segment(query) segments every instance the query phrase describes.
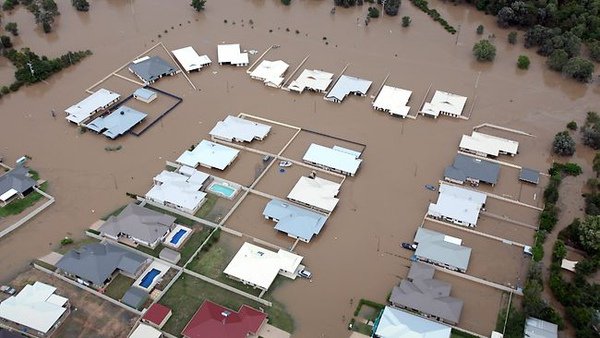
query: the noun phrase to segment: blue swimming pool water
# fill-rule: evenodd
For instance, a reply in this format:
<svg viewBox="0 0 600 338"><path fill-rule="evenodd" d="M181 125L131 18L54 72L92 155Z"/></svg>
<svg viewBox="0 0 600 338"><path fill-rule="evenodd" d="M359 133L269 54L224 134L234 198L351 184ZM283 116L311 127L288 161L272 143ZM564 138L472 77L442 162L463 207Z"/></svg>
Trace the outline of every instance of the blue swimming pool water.
<svg viewBox="0 0 600 338"><path fill-rule="evenodd" d="M173 244L177 244L182 237L187 233L187 230L183 229L181 229L171 238L170 243Z"/></svg>
<svg viewBox="0 0 600 338"><path fill-rule="evenodd" d="M140 286L147 288L151 285L155 277L160 274L160 271L154 268L150 271L143 277L141 283L140 281Z"/></svg>
<svg viewBox="0 0 600 338"><path fill-rule="evenodd" d="M235 194L235 190L231 187L226 186L216 183L211 186L209 190L216 193L226 197L230 198Z"/></svg>

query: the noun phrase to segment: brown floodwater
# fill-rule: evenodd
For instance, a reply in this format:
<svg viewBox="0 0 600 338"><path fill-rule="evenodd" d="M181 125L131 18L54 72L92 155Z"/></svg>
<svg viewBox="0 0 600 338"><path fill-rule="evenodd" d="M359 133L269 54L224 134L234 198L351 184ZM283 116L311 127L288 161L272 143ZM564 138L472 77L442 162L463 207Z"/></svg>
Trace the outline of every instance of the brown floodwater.
<svg viewBox="0 0 600 338"><path fill-rule="evenodd" d="M507 32L496 27L492 18L472 10L430 1L452 25L460 26L461 34L452 36L406 1L398 17L374 19L366 28L361 24L367 8L339 9L331 16L331 1L301 0L286 8L277 1L208 1L206 11L196 15L185 1L94 1L89 13L76 13L67 1L61 1L55 33L46 35L33 25L33 16L21 7L3 20L18 22L21 34L16 47L30 46L37 53L53 56L69 50L92 49L94 55L48 80L3 98L0 102L0 152L10 163L25 153L33 157L29 164L51 183L49 192L56 197L56 203L32 221L0 242L0 279L5 280L22 270L31 259L46 253L64 236L82 237L82 231L102 215L129 201L125 192L146 193L154 175L164 168L164 160L175 160L183 150L207 136L209 129L228 114L248 113L323 132L366 144L363 164L357 176L346 180L339 197L341 202L320 235L309 244L300 244L297 249L314 275L313 283L288 283L274 292L296 320L295 337L344 337L357 300L363 298L383 302L394 284L406 275L408 253L400 250L399 242L412 239L429 202L437 196L422 187L440 179L444 167L454 159L460 136L485 121L526 131L536 135L513 161L544 170L551 162L550 143L555 133L571 120L582 122L586 111L598 108L598 84L582 85L562 78L559 74L546 70L543 60L532 51L505 43ZM374 81L368 96L373 95L387 74L389 84L412 90L412 115L417 111L429 87L469 96L468 107L475 104L470 121L446 118L402 120L371 110L369 98L350 97L341 104L328 103L316 94L297 95L263 86L238 68L214 65L189 77L199 90L195 92L182 76L162 80L155 86L183 97L183 103L141 137L126 136L114 142L89 132L82 134L60 116L52 120L50 109L60 111L83 98L85 89L160 40L169 50L190 45L216 62L216 45L222 41L241 43L243 49L263 51L273 44L281 45L270 56L290 61L290 72L309 54L305 67L321 69L338 74L349 63L346 73ZM474 32L478 24L486 25L486 35L494 33L498 51L496 62L484 65L473 61L470 48L479 37ZM247 182L255 176L260 157L246 153L222 176ZM495 324L493 312L479 318L477 311L467 310L460 324L487 336ZM256 236L272 236L284 243L287 239L261 226L262 222L248 228ZM0 83L11 83L12 66L2 59L0 63ZM515 63L519 54L529 55L532 61L529 71L516 70ZM109 80L121 91L131 90L136 87L122 80ZM264 180L259 186L276 194L279 182ZM399 19L406 14L412 17L411 28L403 29ZM249 206L255 205L258 223L262 202L248 200ZM508 187L516 186L513 174L503 175ZM105 146L123 145L119 152L106 152ZM465 309L473 309L479 300L471 296ZM288 153L293 157L302 152L292 145ZM490 303L500 302L497 294L489 299ZM244 229L244 224L235 223L233 228Z"/></svg>

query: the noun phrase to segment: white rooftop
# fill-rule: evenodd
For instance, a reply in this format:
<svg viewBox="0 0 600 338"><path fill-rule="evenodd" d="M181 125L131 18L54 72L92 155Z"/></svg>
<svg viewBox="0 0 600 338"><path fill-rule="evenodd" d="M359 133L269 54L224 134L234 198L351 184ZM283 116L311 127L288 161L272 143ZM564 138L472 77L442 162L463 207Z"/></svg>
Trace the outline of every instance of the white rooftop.
<svg viewBox="0 0 600 338"><path fill-rule="evenodd" d="M471 136L463 135L460 143L459 148L469 150L473 152L486 154L487 155L496 157L501 153L513 155L517 154L519 143L515 141L494 136L473 131Z"/></svg>
<svg viewBox="0 0 600 338"><path fill-rule="evenodd" d="M40 282L36 282L32 285L26 285L21 292L14 296L11 296L0 304L0 318L2 318L41 332L47 333L67 310L63 305L67 304L68 299L54 294L57 288Z"/></svg>
<svg viewBox="0 0 600 338"><path fill-rule="evenodd" d="M425 103L422 109L421 113L435 117L439 116L440 113L445 112L454 115L458 116L462 115L463 110L467 100L467 97L462 96L442 91L436 91L430 102Z"/></svg>
<svg viewBox="0 0 600 338"><path fill-rule="evenodd" d="M288 89L296 91L302 93L306 89L312 90L320 92L326 91L332 81L334 74L318 70L312 70L304 69L298 78L290 83Z"/></svg>
<svg viewBox="0 0 600 338"><path fill-rule="evenodd" d="M246 242L243 245L225 269L224 273L228 275L253 284L266 290L270 287L277 275L281 272L285 274L294 274L302 261L303 257L281 249L277 253Z"/></svg>
<svg viewBox="0 0 600 338"><path fill-rule="evenodd" d="M267 85L278 87L282 84L284 80L283 76L289 66L288 64L281 60L273 61L263 60L250 74L251 78L257 79L263 81Z"/></svg>
<svg viewBox="0 0 600 338"><path fill-rule="evenodd" d="M479 192L441 183L439 190L439 194L437 203L430 203L428 211L428 215L436 217L447 217L458 221L464 223L475 225L477 222L480 210L485 203L487 195Z"/></svg>
<svg viewBox="0 0 600 338"><path fill-rule="evenodd" d="M375 333L377 337L386 338L449 338L451 335L451 327L406 312L389 306L386 306L379 320Z"/></svg>
<svg viewBox="0 0 600 338"><path fill-rule="evenodd" d="M195 51L193 47L189 46L180 49L174 50L172 52L176 59L187 72L200 69L204 66L211 63L210 58L206 55L201 56Z"/></svg>
<svg viewBox="0 0 600 338"><path fill-rule="evenodd" d="M209 175L196 170L192 168L188 168L185 170L180 170L181 173L168 171L164 170L158 175L154 177L155 184L146 195L147 198L160 203L171 203L189 210L194 210L204 201L206 194L200 190L203 184L209 177ZM187 168L185 166L181 168Z"/></svg>
<svg viewBox="0 0 600 338"><path fill-rule="evenodd" d="M287 198L328 212L332 212L340 200L336 197L339 191L341 184L317 177L313 179L302 176L288 195Z"/></svg>
<svg viewBox="0 0 600 338"><path fill-rule="evenodd" d="M74 123L78 124L84 121L95 113L98 109L107 107L111 103L119 99L120 98L120 94L101 88L78 103L66 109L67 116L66 119Z"/></svg>
<svg viewBox="0 0 600 338"><path fill-rule="evenodd" d="M230 63L235 65L240 64L248 64L249 60L248 57L248 53L240 53L240 44L224 44L222 45L218 45L218 63Z"/></svg>
<svg viewBox="0 0 600 338"><path fill-rule="evenodd" d="M158 338L162 337L162 332L153 327L143 323L140 323L138 327L133 331L129 338Z"/></svg>
<svg viewBox="0 0 600 338"><path fill-rule="evenodd" d="M212 168L223 170L230 164L231 164L238 155L240 151L235 149L206 140L202 140L192 151L186 150L176 161L177 163L195 168L199 165Z"/></svg>
<svg viewBox="0 0 600 338"><path fill-rule="evenodd" d="M250 142L256 139L262 140L263 138L267 136L271 128L271 126L255 122L230 115L226 117L224 121L218 121L215 127L208 133L213 137L229 141L237 141Z"/></svg>
<svg viewBox="0 0 600 338"><path fill-rule="evenodd" d="M319 165L353 175L356 173L362 161L363 160L354 155L349 152L341 151L339 147L330 148L313 143L309 147L303 158L304 161L315 163Z"/></svg>
<svg viewBox="0 0 600 338"><path fill-rule="evenodd" d="M381 90L373 103L373 108L388 111L392 114L404 117L408 115L410 108L407 104L412 94L412 91L407 90L393 87L385 85Z"/></svg>

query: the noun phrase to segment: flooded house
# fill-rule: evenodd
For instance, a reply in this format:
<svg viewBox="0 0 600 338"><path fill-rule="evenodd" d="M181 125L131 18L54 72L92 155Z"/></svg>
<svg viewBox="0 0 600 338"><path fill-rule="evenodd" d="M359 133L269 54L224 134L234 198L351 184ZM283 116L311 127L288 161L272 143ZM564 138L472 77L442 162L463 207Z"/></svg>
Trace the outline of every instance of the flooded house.
<svg viewBox="0 0 600 338"><path fill-rule="evenodd" d="M430 203L427 214L427 216L449 222L455 224L468 227L476 227L480 212L485 209L485 203L487 198L486 194L446 184L440 184L438 199L436 203Z"/></svg>
<svg viewBox="0 0 600 338"><path fill-rule="evenodd" d="M147 116L147 114L123 105L119 107L108 115L98 117L86 125L86 128L91 130L97 133L101 133L105 136L111 139L114 139L125 134L131 129L142 122Z"/></svg>
<svg viewBox="0 0 600 338"><path fill-rule="evenodd" d="M501 155L508 155L514 157L518 152L519 143L515 141L481 133L473 131L471 135L463 135L460 142L459 147L460 150L466 152L471 153L478 156L495 158Z"/></svg>
<svg viewBox="0 0 600 338"><path fill-rule="evenodd" d="M372 105L375 110L386 112L393 116L396 116L404 118L408 115L410 108L407 104L412 94L412 91L384 85L374 101L373 101Z"/></svg>
<svg viewBox="0 0 600 338"><path fill-rule="evenodd" d="M351 94L359 96L366 96L367 93L373 81L366 80L359 78L345 75L341 75L330 91L325 95L324 99L333 102L337 103L341 103L345 98L347 96Z"/></svg>
<svg viewBox="0 0 600 338"><path fill-rule="evenodd" d="M500 164L461 154L456 154L453 164L447 167L444 172L444 179L449 182L459 184L463 184L468 183L474 186L478 186L481 183L485 183L494 186L497 184L500 171Z"/></svg>
<svg viewBox="0 0 600 338"><path fill-rule="evenodd" d="M130 72L134 74L147 85L151 84L165 76L174 76L177 72L177 68L163 59L157 56L145 56L132 62L128 68Z"/></svg>
<svg viewBox="0 0 600 338"><path fill-rule="evenodd" d="M373 338L395 338L400 337L423 338L451 338L451 327L441 324L389 306L386 306L380 315L373 330Z"/></svg>
<svg viewBox="0 0 600 338"><path fill-rule="evenodd" d="M462 246L462 240L451 236L421 227L417 230L414 242L418 244L415 254L416 259L424 262L429 263L443 267L453 271L466 272L468 267L471 253L471 248Z"/></svg>
<svg viewBox="0 0 600 338"><path fill-rule="evenodd" d="M301 93L305 90L314 91L312 92L322 93L326 92L333 79L334 74L319 70L314 70L304 69L297 79L292 81L288 87L289 90Z"/></svg>
<svg viewBox="0 0 600 338"><path fill-rule="evenodd" d="M339 200L337 196L339 192L341 184L317 177L311 178L303 176L300 178L287 197L289 200L327 214L331 213L336 207Z"/></svg>
<svg viewBox="0 0 600 338"><path fill-rule="evenodd" d="M153 179L153 187L146 193L145 198L150 201L191 214L195 214L206 200L207 193L202 191L205 183L209 179L210 175L186 166L183 166L175 171L170 171L164 170Z"/></svg>
<svg viewBox="0 0 600 338"><path fill-rule="evenodd" d="M103 88L101 88L84 99L77 103L65 109L66 119L70 122L80 125L99 111L106 110L120 99L121 95Z"/></svg>
<svg viewBox="0 0 600 338"><path fill-rule="evenodd" d="M271 126L229 115L222 121L218 121L214 128L209 133L213 139L223 140L230 142L251 142L255 140L262 141L269 133L271 129Z"/></svg>
<svg viewBox="0 0 600 338"><path fill-rule="evenodd" d="M434 94L430 102L426 102L421 109L420 114L430 117L436 118L440 115L443 115L458 118L463 116L463 111L468 97L437 90Z"/></svg>
<svg viewBox="0 0 600 338"><path fill-rule="evenodd" d="M183 152L176 161L178 163L193 168L200 166L205 167L209 169L214 168L221 170L225 170L237 157L239 154L239 150L206 140L203 140L191 150L187 150Z"/></svg>
<svg viewBox="0 0 600 338"><path fill-rule="evenodd" d="M174 50L171 52L177 61L186 72L189 73L196 71L198 71L204 67L209 66L212 62L207 55L199 55L192 46L186 47Z"/></svg>
<svg viewBox="0 0 600 338"><path fill-rule="evenodd" d="M248 53L241 53L239 44L223 44L217 46L218 61L219 65L231 65L239 67L247 66L249 64L249 60Z"/></svg>
<svg viewBox="0 0 600 338"><path fill-rule="evenodd" d="M17 199L21 199L33 191L37 183L31 176L28 169L22 165L17 165L16 167L0 176L0 207L4 207L14 200Z"/></svg>
<svg viewBox="0 0 600 338"><path fill-rule="evenodd" d="M265 218L276 222L275 229L286 234L290 237L308 243L312 238L320 233L328 217L313 210L275 199L268 202L263 211L263 215Z"/></svg>
<svg viewBox="0 0 600 338"><path fill-rule="evenodd" d="M360 157L361 153L356 151L337 146L330 148L312 143L302 158L304 162L321 168L330 171L342 174L348 176L354 176L363 160L358 157Z"/></svg>
<svg viewBox="0 0 600 338"><path fill-rule="evenodd" d="M250 73L250 78L261 81L267 86L276 88L280 88L284 80L284 75L289 66L290 65L281 60L274 61L264 60Z"/></svg>

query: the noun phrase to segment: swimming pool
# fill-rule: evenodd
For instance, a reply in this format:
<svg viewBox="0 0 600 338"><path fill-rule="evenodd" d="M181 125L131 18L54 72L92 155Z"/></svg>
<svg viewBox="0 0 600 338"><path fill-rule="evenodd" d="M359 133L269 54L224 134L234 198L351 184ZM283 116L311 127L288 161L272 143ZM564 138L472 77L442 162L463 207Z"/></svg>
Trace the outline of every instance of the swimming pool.
<svg viewBox="0 0 600 338"><path fill-rule="evenodd" d="M140 286L147 288L151 285L154 279L161 273L160 270L154 268L148 272L142 279L140 283Z"/></svg>
<svg viewBox="0 0 600 338"><path fill-rule="evenodd" d="M237 191L235 188L230 186L226 183L213 183L208 189L209 191L213 193L221 196L228 199L232 199L235 195Z"/></svg>
<svg viewBox="0 0 600 338"><path fill-rule="evenodd" d="M175 245L179 242L182 237L184 237L187 232L187 230L183 229L181 229L177 231L170 240L170 243Z"/></svg>

